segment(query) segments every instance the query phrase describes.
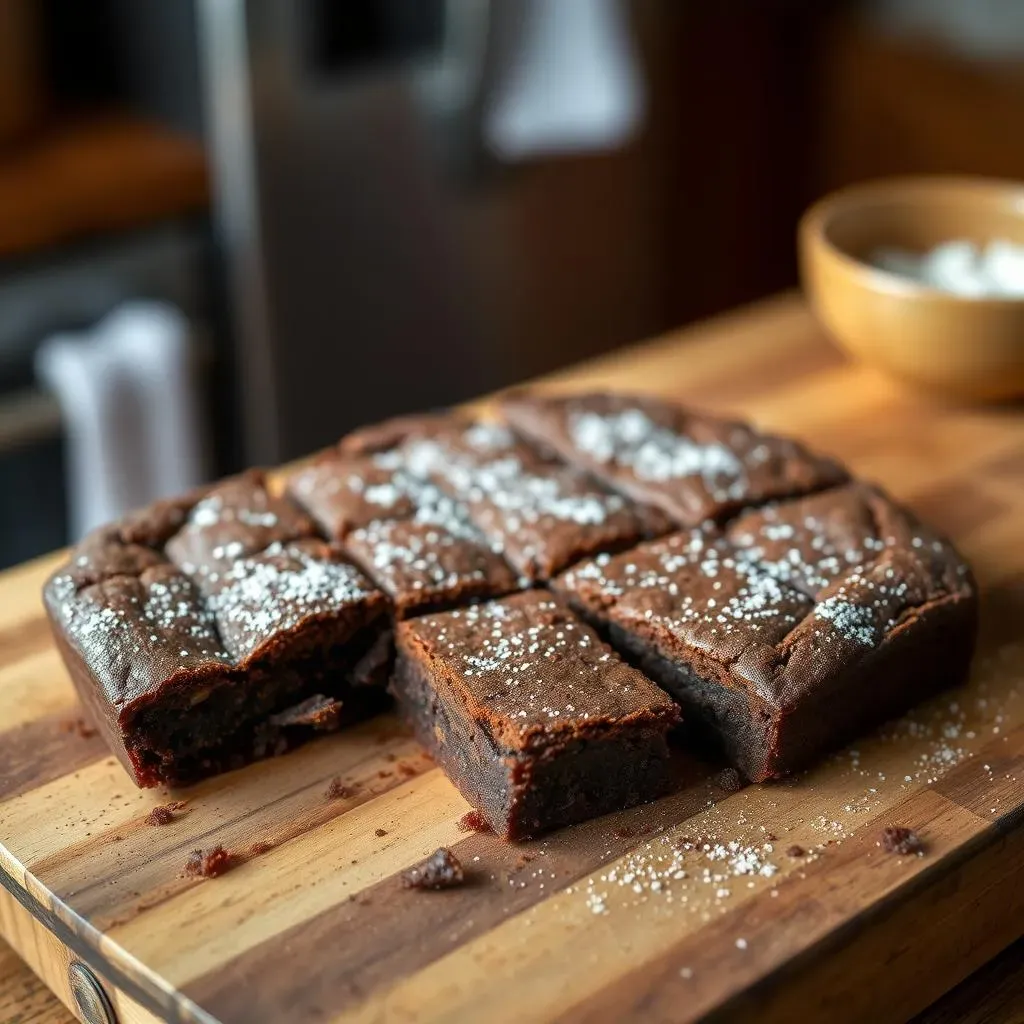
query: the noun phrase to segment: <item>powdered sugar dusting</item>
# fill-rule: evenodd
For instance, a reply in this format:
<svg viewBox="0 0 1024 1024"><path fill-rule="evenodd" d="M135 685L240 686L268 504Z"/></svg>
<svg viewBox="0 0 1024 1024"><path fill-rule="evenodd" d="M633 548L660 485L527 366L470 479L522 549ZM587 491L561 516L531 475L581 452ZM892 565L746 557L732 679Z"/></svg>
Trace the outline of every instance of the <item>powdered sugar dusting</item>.
<svg viewBox="0 0 1024 1024"><path fill-rule="evenodd" d="M149 573L138 579L122 577L110 583L91 586L65 600L59 609L71 634L82 649L106 651L109 656L142 658L158 652L175 661L211 660L228 662L232 658L223 648L214 616L191 581L183 575L170 571Z"/></svg>
<svg viewBox="0 0 1024 1024"><path fill-rule="evenodd" d="M599 716L614 716L655 705L667 709L670 703L654 686L625 665L598 640L590 628L573 618L558 601L533 591L415 621L417 633L428 638L438 657L466 681L467 688L486 704L489 714L505 720L516 728L529 729L540 723L577 723Z"/></svg>
<svg viewBox="0 0 1024 1024"><path fill-rule="evenodd" d="M209 603L228 645L238 657L245 657L275 633L294 628L310 617L336 613L369 597L373 592L370 584L356 568L347 563L313 555L298 544L273 544L260 555L240 560L221 576L218 587L209 595Z"/></svg>
<svg viewBox="0 0 1024 1024"><path fill-rule="evenodd" d="M699 443L677 432L658 425L640 409L628 409L617 413L603 414L587 411L572 413L569 418L570 437L577 449L601 463L614 463L628 468L640 480L662 482L700 476L716 498L740 498L745 490L744 467L734 451L719 442Z"/></svg>

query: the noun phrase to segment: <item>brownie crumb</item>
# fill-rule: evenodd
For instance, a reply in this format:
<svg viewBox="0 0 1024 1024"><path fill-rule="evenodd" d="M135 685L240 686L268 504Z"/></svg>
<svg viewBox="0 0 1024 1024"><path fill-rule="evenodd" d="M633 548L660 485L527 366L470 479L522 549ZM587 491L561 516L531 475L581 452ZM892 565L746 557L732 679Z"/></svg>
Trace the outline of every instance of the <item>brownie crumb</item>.
<svg viewBox="0 0 1024 1024"><path fill-rule="evenodd" d="M478 811L471 810L466 813L458 820L457 826L461 832L492 832L490 826Z"/></svg>
<svg viewBox="0 0 1024 1024"><path fill-rule="evenodd" d="M192 851L185 865L185 876L211 878L224 874L234 866L235 859L221 844L205 851L199 849Z"/></svg>
<svg viewBox="0 0 1024 1024"><path fill-rule="evenodd" d="M793 844L786 850L787 856L794 858L800 858L806 855L806 850L801 846L797 844Z"/></svg>
<svg viewBox="0 0 1024 1024"><path fill-rule="evenodd" d="M613 830L613 838L620 840L633 838L638 834L636 829L624 826L620 826Z"/></svg>
<svg viewBox="0 0 1024 1024"><path fill-rule="evenodd" d="M170 803L153 807L145 819L146 823L153 826L163 826L171 823L176 819L176 814L185 804L181 801L176 801Z"/></svg>
<svg viewBox="0 0 1024 1024"><path fill-rule="evenodd" d="M779 837L774 833L770 831L765 833L765 841L773 843L777 841Z"/></svg>
<svg viewBox="0 0 1024 1024"><path fill-rule="evenodd" d="M96 735L98 730L91 725L81 716L76 719L70 719L61 722L60 727L61 731L67 733L75 732L80 737L84 739L88 739Z"/></svg>
<svg viewBox="0 0 1024 1024"><path fill-rule="evenodd" d="M895 853L901 855L908 855L922 852L923 845L917 833L911 829L904 826L887 826L882 833L882 845L887 852Z"/></svg>
<svg viewBox="0 0 1024 1024"><path fill-rule="evenodd" d="M343 783L340 777L336 777L331 780L325 792L325 797L330 800L348 798L354 795L355 790L351 787Z"/></svg>
<svg viewBox="0 0 1024 1024"><path fill-rule="evenodd" d="M378 837L385 837L388 833L387 831L381 828L377 828L375 831L375 835Z"/></svg>
<svg viewBox="0 0 1024 1024"><path fill-rule="evenodd" d="M726 768L719 772L715 777L716 784L722 789L728 792L738 792L743 786L742 778L734 768Z"/></svg>
<svg viewBox="0 0 1024 1024"><path fill-rule="evenodd" d="M406 777L413 777L417 775L418 771L415 766L411 765L406 762L401 762L396 766L400 774Z"/></svg>
<svg viewBox="0 0 1024 1024"><path fill-rule="evenodd" d="M534 859L533 855L525 853L523 853L516 859L514 866L518 870L523 868Z"/></svg>
<svg viewBox="0 0 1024 1024"><path fill-rule="evenodd" d="M438 890L456 887L462 884L465 878L462 864L451 850L442 847L424 861L404 872L402 876L402 887L423 890Z"/></svg>

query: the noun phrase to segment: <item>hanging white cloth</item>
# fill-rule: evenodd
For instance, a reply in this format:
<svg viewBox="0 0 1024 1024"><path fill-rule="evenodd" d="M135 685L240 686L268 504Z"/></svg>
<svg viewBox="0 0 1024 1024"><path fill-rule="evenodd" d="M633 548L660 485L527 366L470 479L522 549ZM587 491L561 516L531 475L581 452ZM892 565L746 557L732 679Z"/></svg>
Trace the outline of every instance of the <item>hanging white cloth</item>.
<svg viewBox="0 0 1024 1024"><path fill-rule="evenodd" d="M67 487L71 540L76 540L90 530L154 499L189 489L204 478L201 425L195 385L192 378L188 324L178 310L164 304L137 302L120 307L89 331L50 337L40 346L36 358L37 377L56 397L61 408L66 438Z"/></svg>

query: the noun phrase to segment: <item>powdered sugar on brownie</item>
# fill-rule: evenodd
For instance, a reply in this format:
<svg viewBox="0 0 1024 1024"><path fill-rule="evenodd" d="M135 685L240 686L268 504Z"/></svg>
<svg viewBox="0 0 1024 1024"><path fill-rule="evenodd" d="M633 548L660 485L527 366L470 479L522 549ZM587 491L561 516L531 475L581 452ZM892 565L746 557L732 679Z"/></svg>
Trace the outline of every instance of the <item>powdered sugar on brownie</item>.
<svg viewBox="0 0 1024 1024"><path fill-rule="evenodd" d="M275 634L295 628L311 617L335 614L369 598L375 590L364 575L352 565L334 558L320 545L305 547L300 544L274 544L259 555L239 560L221 576L218 586L209 594L209 602L228 647L239 658L246 657Z"/></svg>
<svg viewBox="0 0 1024 1024"><path fill-rule="evenodd" d="M578 412L569 417L570 436L578 449L598 461L628 467L639 480L662 482L696 476L702 477L713 492L724 497L737 497L743 494L743 465L736 453L721 443L698 443L672 430L659 426L639 409L629 409L616 413L604 415L594 412Z"/></svg>
<svg viewBox="0 0 1024 1024"><path fill-rule="evenodd" d="M501 719L514 732L529 731L541 724L551 727L618 717L647 702L669 714L672 703L644 677L626 665L554 597L536 591L412 621L410 628L429 641L435 658L444 662L461 678L463 686L487 707L488 715Z"/></svg>

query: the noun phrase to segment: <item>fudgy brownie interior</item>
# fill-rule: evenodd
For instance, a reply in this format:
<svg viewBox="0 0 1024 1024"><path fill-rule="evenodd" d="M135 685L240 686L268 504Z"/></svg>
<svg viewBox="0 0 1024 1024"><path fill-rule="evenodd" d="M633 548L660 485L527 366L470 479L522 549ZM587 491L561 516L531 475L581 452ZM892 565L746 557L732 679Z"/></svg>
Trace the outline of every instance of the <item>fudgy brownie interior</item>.
<svg viewBox="0 0 1024 1024"><path fill-rule="evenodd" d="M260 475L248 473L187 501L158 507L86 538L66 570L55 575L46 587L47 606L72 676L111 746L140 785L184 783L288 749L310 735L362 718L384 706L391 650L386 598L338 550L315 537L313 523L297 508L269 494Z"/></svg>
<svg viewBox="0 0 1024 1024"><path fill-rule="evenodd" d="M653 798L664 792L669 782L669 756L666 735L679 716L672 701L640 673L630 668L557 598L542 591L531 591L466 609L409 620L398 625L396 670L391 686L416 735L496 833L514 840Z"/></svg>

